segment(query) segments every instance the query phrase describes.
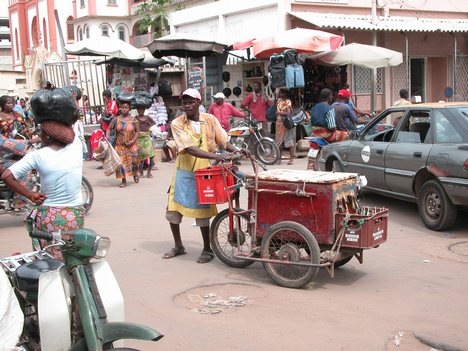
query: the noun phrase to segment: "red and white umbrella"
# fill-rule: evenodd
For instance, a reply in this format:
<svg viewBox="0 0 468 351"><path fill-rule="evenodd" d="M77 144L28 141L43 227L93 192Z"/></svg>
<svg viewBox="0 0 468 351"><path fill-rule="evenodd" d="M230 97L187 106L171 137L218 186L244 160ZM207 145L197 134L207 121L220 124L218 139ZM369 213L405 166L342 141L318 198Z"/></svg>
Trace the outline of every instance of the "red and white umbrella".
<svg viewBox="0 0 468 351"><path fill-rule="evenodd" d="M335 50L340 47L343 41L343 37L339 35L317 30L300 28L296 28L274 34L266 37L253 40L253 53L256 58L267 58L275 53L279 53L287 49L295 49L299 53L310 53Z"/></svg>

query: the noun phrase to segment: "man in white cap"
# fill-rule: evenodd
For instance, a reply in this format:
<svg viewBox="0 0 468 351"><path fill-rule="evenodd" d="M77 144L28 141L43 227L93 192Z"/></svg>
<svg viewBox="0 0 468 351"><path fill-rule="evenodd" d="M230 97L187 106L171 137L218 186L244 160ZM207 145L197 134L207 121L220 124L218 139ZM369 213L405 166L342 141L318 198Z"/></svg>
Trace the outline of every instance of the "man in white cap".
<svg viewBox="0 0 468 351"><path fill-rule="evenodd" d="M209 234L209 219L217 213L216 205L204 205L198 204L196 183L194 171L210 166L209 159L221 162L227 161L231 156L227 153L215 153L218 148L231 152L239 151L227 141L227 136L216 117L210 114L198 112L201 101L200 93L194 89L187 89L181 94L182 103L185 114L174 119L171 124L172 133L178 152L175 167L175 173L170 187L166 217L170 224L175 244L173 248L162 256L163 260L186 254L180 235L180 224L183 216L194 218L201 231L204 247L202 252L197 261L199 263L206 263L212 260L214 255L210 245ZM249 155L249 150L242 149L242 154Z"/></svg>
<svg viewBox="0 0 468 351"><path fill-rule="evenodd" d="M214 103L210 105L208 112L216 117L219 121L224 130L228 131L230 129L230 125L229 121L231 116L236 117L245 117L243 112L242 112L236 108L231 104L224 101L226 97L222 92L217 92L213 97L215 101Z"/></svg>

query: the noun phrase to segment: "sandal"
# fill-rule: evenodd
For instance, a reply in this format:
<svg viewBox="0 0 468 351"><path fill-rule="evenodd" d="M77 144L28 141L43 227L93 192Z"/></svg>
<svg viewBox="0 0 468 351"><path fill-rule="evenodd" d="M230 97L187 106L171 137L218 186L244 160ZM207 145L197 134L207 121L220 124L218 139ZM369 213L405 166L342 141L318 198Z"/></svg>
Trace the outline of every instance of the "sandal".
<svg viewBox="0 0 468 351"><path fill-rule="evenodd" d="M214 259L214 253L211 251L203 250L201 254L197 260L197 263L207 263Z"/></svg>
<svg viewBox="0 0 468 351"><path fill-rule="evenodd" d="M173 258L177 256L184 255L186 254L185 248L182 246L178 248L176 247L172 248L169 252L165 253L162 257L162 259L168 259Z"/></svg>
<svg viewBox="0 0 468 351"><path fill-rule="evenodd" d="M139 176L138 175L134 175L133 179L134 177L134 182L137 183L139 183Z"/></svg>
<svg viewBox="0 0 468 351"><path fill-rule="evenodd" d="M287 165L292 165L295 163L291 160L287 162Z"/></svg>
<svg viewBox="0 0 468 351"><path fill-rule="evenodd" d="M119 186L121 188L125 188L126 186L126 182L122 182Z"/></svg>
<svg viewBox="0 0 468 351"><path fill-rule="evenodd" d="M149 178L153 178L153 175L150 173L149 175L148 173L146 177Z"/></svg>

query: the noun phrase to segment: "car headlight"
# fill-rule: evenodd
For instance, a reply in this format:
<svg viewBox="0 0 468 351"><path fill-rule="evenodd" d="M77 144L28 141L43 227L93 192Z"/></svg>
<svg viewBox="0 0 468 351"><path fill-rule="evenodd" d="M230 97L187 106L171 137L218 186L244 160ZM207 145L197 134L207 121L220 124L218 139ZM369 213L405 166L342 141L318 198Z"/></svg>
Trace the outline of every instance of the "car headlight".
<svg viewBox="0 0 468 351"><path fill-rule="evenodd" d="M111 242L110 238L97 236L93 249L93 257L96 258L103 258L107 256L110 246Z"/></svg>

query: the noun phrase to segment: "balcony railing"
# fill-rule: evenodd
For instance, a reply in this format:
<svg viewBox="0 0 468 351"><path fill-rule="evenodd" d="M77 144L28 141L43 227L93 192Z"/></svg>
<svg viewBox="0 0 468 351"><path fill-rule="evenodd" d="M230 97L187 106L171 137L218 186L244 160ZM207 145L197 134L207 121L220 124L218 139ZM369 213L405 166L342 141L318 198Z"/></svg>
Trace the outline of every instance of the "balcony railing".
<svg viewBox="0 0 468 351"><path fill-rule="evenodd" d="M138 48L142 48L144 47L151 42L152 38L152 35L150 34L145 34L143 35L134 36L132 37L133 41L133 46L134 46Z"/></svg>

